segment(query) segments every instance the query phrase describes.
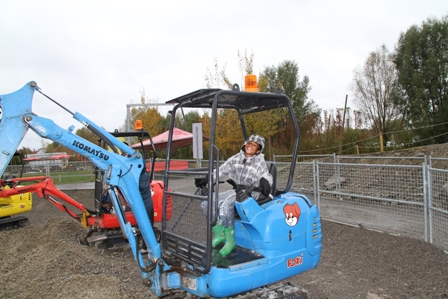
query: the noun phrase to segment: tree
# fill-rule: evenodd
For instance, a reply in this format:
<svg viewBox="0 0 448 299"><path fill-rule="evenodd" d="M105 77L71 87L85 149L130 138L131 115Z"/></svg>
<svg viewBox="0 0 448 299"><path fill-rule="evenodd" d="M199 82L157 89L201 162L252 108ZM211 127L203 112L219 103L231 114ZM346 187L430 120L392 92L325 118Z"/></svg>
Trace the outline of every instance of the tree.
<svg viewBox="0 0 448 299"><path fill-rule="evenodd" d="M214 69L213 73L208 67L206 73L204 77L206 84L206 88L220 88L221 84L223 84L229 89L231 89L232 84L227 76L226 71L226 64L225 63L221 70L220 69L217 59L215 57L214 62Z"/></svg>
<svg viewBox="0 0 448 299"><path fill-rule="evenodd" d="M135 108L131 109L131 114L135 116L130 119L133 121L131 125L135 124L136 120L141 120L143 125L144 130L148 131L153 137L163 132L165 129L163 125L162 117L157 107L146 107L144 108L139 108L135 109Z"/></svg>
<svg viewBox="0 0 448 299"><path fill-rule="evenodd" d="M99 137L86 127L82 126L84 127L82 127L76 131L76 134L84 139L89 141L93 143L94 144L98 144L99 140Z"/></svg>
<svg viewBox="0 0 448 299"><path fill-rule="evenodd" d="M313 138L310 134L315 131L316 126L320 126L320 122L319 117L314 117L320 114L320 110L313 100L308 99L308 94L311 89L308 76L304 76L300 81L299 68L296 62L285 60L277 66L265 67L259 78L259 87L260 91L269 92L275 92L279 88L291 101L295 116L297 119L301 134L302 144L306 144L305 140ZM277 123L270 132L272 136L276 135L273 144L281 144L286 146L286 148L291 148L292 135L292 128L290 123L284 121L284 115L275 115L271 112L271 116L266 119L277 120Z"/></svg>
<svg viewBox="0 0 448 299"><path fill-rule="evenodd" d="M184 114L183 110L181 108L181 113L177 112L175 119L175 126L180 129L185 131L192 132L193 123L195 123L199 122L200 118L199 112L197 111L189 111L188 113ZM191 146L185 146L187 147L180 148L176 150L176 152L173 157L180 158L185 158L192 157L193 155L193 147Z"/></svg>
<svg viewBox="0 0 448 299"><path fill-rule="evenodd" d="M232 87L235 82L230 80L230 79L227 75L226 70L227 62L221 69L216 58L214 60L214 69L213 73L208 67L205 76L206 88L220 88L222 83L227 89L232 89ZM253 52L248 55L247 50L244 51L244 56L238 49L237 53L238 59L238 67L241 77L243 83L245 75L253 73L253 66L254 54ZM244 85L239 87L243 90Z"/></svg>
<svg viewBox="0 0 448 299"><path fill-rule="evenodd" d="M306 75L301 81L299 74L299 69L297 65L294 61L285 61L277 66L267 67L259 76L258 85L261 92L275 92L277 88L281 88L283 92L291 99L293 108L299 121L299 126L306 129L309 133L314 132L316 127L320 121L316 115L320 115L320 109L315 105L314 101L308 99L308 94L311 89L309 85L309 79ZM248 132L260 134L264 136L267 140L267 146L270 151L270 144L276 144L276 147L289 152L292 138L291 133L291 122L285 119L285 111L265 111L253 116L246 116L244 117ZM220 147L221 153L225 155L231 152L234 153L236 146L243 137L239 132L235 135L234 128L235 122L239 122L235 115L229 112L219 112L218 126L220 130L217 133L217 143L223 141L223 147ZM222 84L226 85L230 90L232 87L232 83L227 76L225 70L226 64L221 70L215 58L214 69L214 73L208 69L205 77L207 88L218 87ZM244 50L244 54L238 51L238 66L243 79L245 75L253 73L253 65L254 53L249 54ZM270 139L275 135L275 143L274 141ZM242 91L244 86L239 86Z"/></svg>
<svg viewBox="0 0 448 299"><path fill-rule="evenodd" d="M354 95L354 102L358 107L360 111L364 114L371 125L377 132L387 133L390 129L391 124L399 113L394 103L395 103L400 94L400 90L397 79L397 73L394 66L393 57L389 52L386 46L382 45L379 49L370 53L362 68L359 67L354 70L354 76L351 88Z"/></svg>
<svg viewBox="0 0 448 299"><path fill-rule="evenodd" d="M238 50L237 54L238 58L238 65L241 76L241 79L243 83L247 74L253 74L254 72L253 68L254 60L254 55L253 51L250 55L247 54L247 50L244 51L244 56L241 54L239 50Z"/></svg>
<svg viewBox="0 0 448 299"><path fill-rule="evenodd" d="M141 96L140 101L143 106L136 108L132 108L130 112L130 117L131 125L135 124L136 120L141 120L142 122L143 128L151 134L151 136L155 136L163 132L166 128L166 123L160 113L157 106L149 107L146 105L156 101L147 100L144 89L140 92Z"/></svg>
<svg viewBox="0 0 448 299"><path fill-rule="evenodd" d="M221 158L226 159L237 152L244 138L242 131L239 130L235 131L235 124L240 121L236 112L224 109L219 111L218 110L216 130L216 144L220 149ZM228 89L232 89L233 84L237 82L230 80L226 73L226 63L224 67L220 68L216 58L214 61L214 69L213 73L208 67L205 77L206 85L207 88L219 88L223 84ZM243 83L244 81L244 76L253 72L253 67L254 53L248 54L246 50L244 52L244 56L238 49L237 54L238 58L237 63ZM210 116L206 113L200 119L203 124L204 135L209 136L210 132L209 131ZM249 131L255 130L259 134L263 134L261 130L250 127ZM244 86L240 84L240 89L243 90ZM250 126L250 123L245 124Z"/></svg>
<svg viewBox="0 0 448 299"><path fill-rule="evenodd" d="M420 138L426 140L425 144L448 142L448 126L447 122L448 108L448 15L439 20L430 18L420 26L413 25L406 32L401 33L395 51L394 62L398 72L398 80L403 89L404 97L396 99L405 120L406 118L414 128L424 128L419 130ZM432 141L427 137L433 137Z"/></svg>
<svg viewBox="0 0 448 299"><path fill-rule="evenodd" d="M290 98L294 111L299 123L304 122L307 116L314 113L320 113L320 109L316 105L313 100L308 100L308 94L311 89L308 76L303 77L302 81L300 81L299 68L296 62L287 60L277 65L279 66L266 67L260 75L259 84L260 91L275 92L277 88L280 88L284 94Z"/></svg>
<svg viewBox="0 0 448 299"><path fill-rule="evenodd" d="M220 154L223 159L227 159L238 151L241 145L244 138L242 131L239 126L240 122L238 115L235 110L231 109L220 109L217 114L216 130L215 134L215 143L220 149Z"/></svg>

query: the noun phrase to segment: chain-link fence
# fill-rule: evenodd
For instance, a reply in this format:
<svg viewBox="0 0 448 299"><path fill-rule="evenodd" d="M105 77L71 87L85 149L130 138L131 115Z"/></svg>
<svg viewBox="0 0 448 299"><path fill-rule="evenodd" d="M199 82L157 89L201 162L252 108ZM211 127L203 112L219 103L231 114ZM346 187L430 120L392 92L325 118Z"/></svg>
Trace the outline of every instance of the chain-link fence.
<svg viewBox="0 0 448 299"><path fill-rule="evenodd" d="M303 194L312 199L316 193L316 187L315 164L317 161L326 162L336 162L336 155L332 154L328 154L326 155L298 155L297 160L298 158L294 171L294 176L292 185L290 190L296 192ZM284 190L287 183L290 171L292 155L273 155L273 161L277 167L278 174L277 175L277 190Z"/></svg>
<svg viewBox="0 0 448 299"><path fill-rule="evenodd" d="M314 168L317 184L313 198L319 207L323 218L348 224L424 240L442 248L448 251L448 233L446 229L448 222L448 171L429 167L427 157L412 157L388 158L387 162L391 161L396 164L377 164L385 161L383 157L380 161L377 156L372 159L368 157L356 158L338 157L338 161L347 161L359 163L327 163L317 161ZM373 163L364 164L368 161ZM432 160L428 158L431 165Z"/></svg>
<svg viewBox="0 0 448 299"><path fill-rule="evenodd" d="M426 240L424 192L423 166L385 165L377 164L329 163L317 163L316 165L316 174L318 178L317 201L323 218L383 231L395 234L407 235L413 237Z"/></svg>
<svg viewBox="0 0 448 299"><path fill-rule="evenodd" d="M61 166L49 165L45 165L34 168L27 164L23 166L19 165L8 165L1 177L35 177L42 176L51 177L56 184L62 184L74 182L93 182L95 177L94 172L95 166L89 161L80 161L76 162L69 162L65 165Z"/></svg>
<svg viewBox="0 0 448 299"><path fill-rule="evenodd" d="M296 165L292 190L306 195L319 206L322 217L329 220L424 240L442 248L448 251L448 182L448 159L423 156L411 157L313 155L299 157ZM287 177L292 156L285 155L273 157L279 170L278 180L280 185L286 183Z"/></svg>
<svg viewBox="0 0 448 299"><path fill-rule="evenodd" d="M315 155L311 156L300 156L296 164L291 191L303 193L319 206L322 217L329 220L424 240L448 250L448 180L448 159L427 157L385 157ZM25 174L37 176L44 175L52 177L56 184L62 183L64 176L82 176L93 182L94 178L93 172L94 166L88 161L70 162L65 168L54 170L25 168ZM274 161L277 167L277 190L284 190L288 180L292 155L274 156ZM20 175L21 166L8 166L4 174ZM197 168L197 160L188 160L189 168ZM163 172L156 174L156 179L163 179Z"/></svg>
<svg viewBox="0 0 448 299"><path fill-rule="evenodd" d="M448 249L448 174L448 170L437 169L428 167L428 210L429 238L429 242L435 244L439 245L446 250Z"/></svg>

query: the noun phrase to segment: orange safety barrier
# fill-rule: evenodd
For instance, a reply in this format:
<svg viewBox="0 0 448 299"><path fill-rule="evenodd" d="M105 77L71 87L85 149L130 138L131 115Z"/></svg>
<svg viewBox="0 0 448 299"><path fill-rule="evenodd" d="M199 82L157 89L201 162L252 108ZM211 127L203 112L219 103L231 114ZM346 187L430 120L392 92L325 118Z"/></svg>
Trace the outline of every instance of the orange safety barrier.
<svg viewBox="0 0 448 299"><path fill-rule="evenodd" d="M181 170L188 169L188 161L176 160L171 160L169 169L172 170ZM159 162L155 162L154 168L154 172L161 172L165 171L166 165L166 161L163 161ZM151 164L149 161L147 164L146 162L147 171L150 171L151 169Z"/></svg>

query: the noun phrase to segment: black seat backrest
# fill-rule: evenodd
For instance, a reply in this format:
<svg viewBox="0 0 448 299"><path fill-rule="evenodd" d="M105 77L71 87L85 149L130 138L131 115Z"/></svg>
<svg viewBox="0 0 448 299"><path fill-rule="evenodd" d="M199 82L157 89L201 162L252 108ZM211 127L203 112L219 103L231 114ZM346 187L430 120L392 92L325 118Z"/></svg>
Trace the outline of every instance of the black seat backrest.
<svg viewBox="0 0 448 299"><path fill-rule="evenodd" d="M266 162L268 169L269 172L272 176L273 181L271 189L271 194L274 198L275 196L277 191L276 187L277 183L277 168L274 162L268 161ZM266 197L262 198L259 198L257 201L259 205L261 205L272 200L272 198L270 197Z"/></svg>
<svg viewBox="0 0 448 299"><path fill-rule="evenodd" d="M277 189L276 184L277 186L277 168L275 163L271 161L267 162L266 161L268 168L269 171L272 176L273 182L271 190L271 194L274 196L276 195Z"/></svg>

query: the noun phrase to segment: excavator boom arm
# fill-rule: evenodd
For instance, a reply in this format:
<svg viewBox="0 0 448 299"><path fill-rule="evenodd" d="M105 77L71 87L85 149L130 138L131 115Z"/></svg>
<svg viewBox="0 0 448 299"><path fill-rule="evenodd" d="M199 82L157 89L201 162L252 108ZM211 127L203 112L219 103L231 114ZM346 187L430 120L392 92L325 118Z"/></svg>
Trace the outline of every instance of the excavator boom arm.
<svg viewBox="0 0 448 299"><path fill-rule="evenodd" d="M67 130L62 128L49 119L34 114L31 109L34 91L40 90L35 82L31 81L19 90L13 93L5 95L0 95L0 138L2 145L0 156L0 175L2 175L28 130L32 130L40 136L56 142L76 152L88 159L104 173L104 181L108 186L113 204L118 207L118 200L113 190L119 190L125 198L133 213L143 238L155 260L161 257L161 250L154 233L139 189L140 176L145 169L145 162L140 152L134 150L96 124L77 112L71 115L77 120L97 134L109 145L113 148L114 152L110 152L91 142L73 133L74 125ZM136 259L142 268L146 266L137 247L136 237L132 226L127 220L124 213L117 213L117 217L123 232L128 240ZM119 154L117 148L126 153L126 157Z"/></svg>
<svg viewBox="0 0 448 299"><path fill-rule="evenodd" d="M34 82L29 82L19 90L13 93L4 95L0 95L0 139L2 146L1 145L0 162L0 174L3 174L7 166L14 155L15 152L25 135L28 129L27 125L23 120L23 116L32 111L31 107L33 94L38 85Z"/></svg>

